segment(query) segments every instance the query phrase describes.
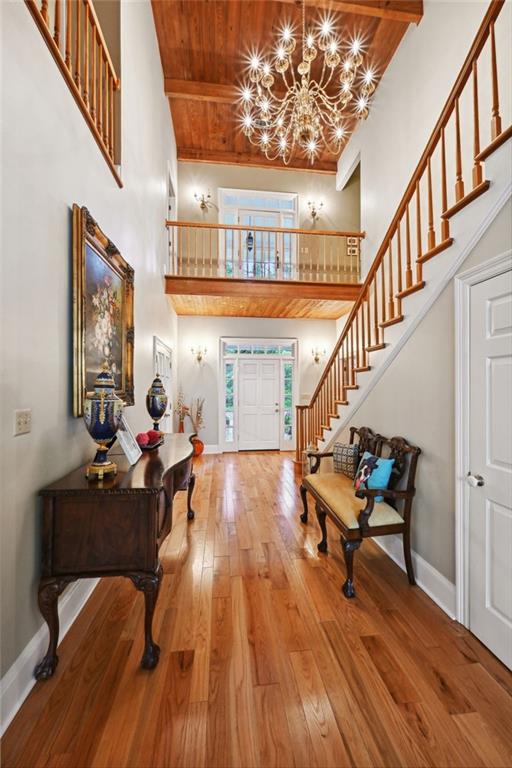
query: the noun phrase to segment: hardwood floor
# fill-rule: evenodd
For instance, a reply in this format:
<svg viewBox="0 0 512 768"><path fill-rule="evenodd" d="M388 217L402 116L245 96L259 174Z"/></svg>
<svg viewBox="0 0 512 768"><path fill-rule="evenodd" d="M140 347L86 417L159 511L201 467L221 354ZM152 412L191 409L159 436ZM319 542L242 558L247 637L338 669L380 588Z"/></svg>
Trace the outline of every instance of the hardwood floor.
<svg viewBox="0 0 512 768"><path fill-rule="evenodd" d="M102 580L60 647L58 669L53 680L38 682L2 740L2 765L6 768L51 768L188 766L192 768L227 766L383 766L512 766L512 675L466 630L451 620L418 588L409 588L405 574L369 540L356 555L356 599L348 602L339 591L345 573L336 531L330 527L329 555L317 555L316 544L320 537L315 519L305 527L299 522L300 500L291 456L270 453L205 456L196 462L195 522L187 525L184 493L176 498L174 527L162 550L164 576L155 618L155 637L162 649L159 666L153 672L141 671L143 599L127 579Z"/></svg>

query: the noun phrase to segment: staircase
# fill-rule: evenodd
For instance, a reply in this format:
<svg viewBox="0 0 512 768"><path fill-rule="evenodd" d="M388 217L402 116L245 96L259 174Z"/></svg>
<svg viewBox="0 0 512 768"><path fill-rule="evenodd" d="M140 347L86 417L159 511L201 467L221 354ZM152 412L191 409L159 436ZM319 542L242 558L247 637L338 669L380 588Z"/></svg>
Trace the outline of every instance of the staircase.
<svg viewBox="0 0 512 768"><path fill-rule="evenodd" d="M512 124L503 127L500 111L500 86L503 94L510 91L510 71L499 71L495 30L505 1L492 0L461 70L368 273L309 404L296 406L296 460L300 462L303 451L309 447L324 449L330 444L380 378L510 196L512 173ZM481 136L490 124L489 139L482 149ZM480 104L491 103L491 114L483 116ZM465 182L462 171L471 166L471 184ZM462 106L469 109L470 117L462 122ZM491 69L483 77L483 62Z"/></svg>

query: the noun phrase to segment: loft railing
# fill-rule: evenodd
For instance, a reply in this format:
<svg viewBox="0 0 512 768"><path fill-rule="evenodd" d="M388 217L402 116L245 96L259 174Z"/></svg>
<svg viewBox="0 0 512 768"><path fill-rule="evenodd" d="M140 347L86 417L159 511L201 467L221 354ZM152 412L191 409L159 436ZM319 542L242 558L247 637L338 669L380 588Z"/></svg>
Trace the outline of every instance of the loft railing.
<svg viewBox="0 0 512 768"><path fill-rule="evenodd" d="M358 283L360 274L360 241L365 233L322 230L308 230L292 228L268 228L256 226L215 224L179 221L166 221L169 233L170 274L174 276L217 278L285 280L339 283Z"/></svg>
<svg viewBox="0 0 512 768"><path fill-rule="evenodd" d="M118 185L123 186L116 168L119 156L118 145L117 108L115 94L120 88L120 81L112 61L92 0L24 0L70 89Z"/></svg>
<svg viewBox="0 0 512 768"><path fill-rule="evenodd" d="M423 288L423 264L450 246L453 241L450 235L450 218L489 188L489 182L484 180L482 163L491 153L512 136L512 125L503 128L500 110L500 79L506 80L505 95L510 91L510 68L504 65L499 74L495 25L503 5L503 0L492 0L459 75L378 251L309 404L297 406L296 460L300 461L303 450L321 440L331 418L338 416L338 407L348 404L347 391L357 388L357 373L370 370L369 361L370 353L385 347L384 334L387 327L402 320L402 302L405 297ZM464 171L472 176L469 186L464 177ZM486 106L487 115L482 119L482 101ZM482 83L485 63L486 88ZM485 131L487 135L483 147L481 136Z"/></svg>

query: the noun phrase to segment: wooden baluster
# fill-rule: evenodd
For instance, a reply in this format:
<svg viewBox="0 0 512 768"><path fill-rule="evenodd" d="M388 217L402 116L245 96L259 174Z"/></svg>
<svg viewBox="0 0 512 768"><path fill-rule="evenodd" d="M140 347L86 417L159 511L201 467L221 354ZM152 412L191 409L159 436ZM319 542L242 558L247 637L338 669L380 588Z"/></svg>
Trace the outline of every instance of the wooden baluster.
<svg viewBox="0 0 512 768"><path fill-rule="evenodd" d="M364 310L366 302L366 295L362 302L361 307L361 367L366 367L367 363L366 341L365 338L365 312Z"/></svg>
<svg viewBox="0 0 512 768"><path fill-rule="evenodd" d="M66 0L65 11L65 64L67 68L71 71L71 51L72 9L71 0Z"/></svg>
<svg viewBox="0 0 512 768"><path fill-rule="evenodd" d="M54 34L53 38L58 48L60 49L60 41L61 19L61 0L55 0L55 9L54 30Z"/></svg>
<svg viewBox="0 0 512 768"><path fill-rule="evenodd" d="M402 306L400 296L403 287L402 284L402 266L401 243L401 221L399 220L397 224L397 310L399 317L401 314L401 308Z"/></svg>
<svg viewBox="0 0 512 768"><path fill-rule="evenodd" d="M472 179L473 189L482 183L483 177L481 163L476 159L480 151L479 115L478 88L477 61L475 58L472 65L473 83L473 109L474 131L474 163L472 171Z"/></svg>
<svg viewBox="0 0 512 768"><path fill-rule="evenodd" d="M410 224L409 203L407 203L406 210L406 262L405 285L406 289L411 288L413 283L412 270L411 245Z"/></svg>
<svg viewBox="0 0 512 768"><path fill-rule="evenodd" d="M49 25L48 2L48 0L42 0L41 5L41 15L43 19L47 26Z"/></svg>
<svg viewBox="0 0 512 768"><path fill-rule="evenodd" d="M444 126L441 131L441 190L442 200L441 205L442 213L446 212L448 206L447 197L447 185L446 162L445 130ZM441 239L443 242L449 239L449 220L442 218L441 223Z"/></svg>
<svg viewBox="0 0 512 768"><path fill-rule="evenodd" d="M455 196L456 202L460 201L464 196L464 184L462 174L461 136L460 125L459 100L456 98L455 105L455 125L456 139L455 144L456 158L456 173Z"/></svg>
<svg viewBox="0 0 512 768"><path fill-rule="evenodd" d="M89 27L90 23L89 18L89 6L87 0L84 0L84 18L85 32L84 69L83 92L83 97L86 108L89 108L89 49L90 45L89 36Z"/></svg>
<svg viewBox="0 0 512 768"><path fill-rule="evenodd" d="M367 347L371 346L371 314L370 310L371 306L370 297L370 288L368 287L366 292L367 312L367 329L366 333L367 339ZM369 354L365 346L365 360L369 362Z"/></svg>
<svg viewBox="0 0 512 768"><path fill-rule="evenodd" d="M355 365L354 342L354 328L352 323L349 330L350 338L350 375L349 379L353 387L355 383Z"/></svg>
<svg viewBox="0 0 512 768"><path fill-rule="evenodd" d="M416 183L416 230L417 252L417 259L420 259L422 255L422 245L421 222L421 211L420 188L419 178ZM418 260L416 263L416 280L418 284L422 281L422 265Z"/></svg>
<svg viewBox="0 0 512 768"><path fill-rule="evenodd" d="M496 139L502 132L501 122L501 118L499 110L499 93L498 82L497 63L495 39L494 21L492 21L490 25L491 55L492 79L492 110L491 133L492 140Z"/></svg>
<svg viewBox="0 0 512 768"><path fill-rule="evenodd" d="M98 39L98 98L97 121L97 127L100 134L102 136L103 128L103 56L101 43Z"/></svg>
<svg viewBox="0 0 512 768"><path fill-rule="evenodd" d="M380 267L381 292L381 309L382 317L381 321L383 324L386 320L386 302L385 279L385 275L384 258L381 258Z"/></svg>
<svg viewBox="0 0 512 768"><path fill-rule="evenodd" d="M114 132L114 120L115 112L114 93L115 89L114 84L114 79L112 75L111 75L109 80L111 89L110 98L110 142L109 147L110 155L113 161L115 161L115 142L116 138Z"/></svg>
<svg viewBox="0 0 512 768"><path fill-rule="evenodd" d="M393 275L393 266L392 243L392 236L389 241L388 252L388 272L389 276L388 283L388 320L394 319L395 315L394 298Z"/></svg>
<svg viewBox="0 0 512 768"><path fill-rule="evenodd" d="M212 229L208 229L209 241L209 276L213 278L213 265L212 244Z"/></svg>
<svg viewBox="0 0 512 768"><path fill-rule="evenodd" d="M91 116L96 123L97 117L97 31L93 20L92 22L92 70L91 93Z"/></svg>
<svg viewBox="0 0 512 768"><path fill-rule="evenodd" d="M357 311L354 319L355 331L355 368L360 368L359 345L359 314Z"/></svg>
<svg viewBox="0 0 512 768"><path fill-rule="evenodd" d="M75 6L76 8L75 42L75 83L78 89L81 90L81 2L76 2Z"/></svg>
<svg viewBox="0 0 512 768"><path fill-rule="evenodd" d="M434 248L435 248L436 240L434 225L433 200L432 187L431 160L429 156L427 163L427 173L428 195L428 224L427 247L428 252Z"/></svg>
<svg viewBox="0 0 512 768"><path fill-rule="evenodd" d="M105 90L104 97L103 101L105 105L105 111L103 117L103 142L108 150L108 98L109 94L108 87L108 77L109 79L108 63L106 57L103 62L105 66L105 74L103 80L103 85Z"/></svg>
<svg viewBox="0 0 512 768"><path fill-rule="evenodd" d="M375 272L373 279L373 295L374 311L373 315L374 331L374 345L378 346L380 342L380 330L378 314L378 305L377 282L377 272Z"/></svg>

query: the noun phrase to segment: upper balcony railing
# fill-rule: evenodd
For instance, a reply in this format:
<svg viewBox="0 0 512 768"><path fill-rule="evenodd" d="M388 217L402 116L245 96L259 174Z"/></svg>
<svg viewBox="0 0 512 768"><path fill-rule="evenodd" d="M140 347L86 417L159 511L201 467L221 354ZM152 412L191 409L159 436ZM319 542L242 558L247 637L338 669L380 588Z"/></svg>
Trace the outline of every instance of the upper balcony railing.
<svg viewBox="0 0 512 768"><path fill-rule="evenodd" d="M123 187L115 164L119 162L117 114L115 94L120 88L120 80L117 74L108 49L92 0L24 0L70 89L118 185Z"/></svg>
<svg viewBox="0 0 512 768"><path fill-rule="evenodd" d="M355 232L285 228L272 228L244 225L231 225L178 221L166 221L169 233L169 275L188 277L245 279L250 280L276 280L325 283L358 283L360 275L360 241L365 233Z"/></svg>

